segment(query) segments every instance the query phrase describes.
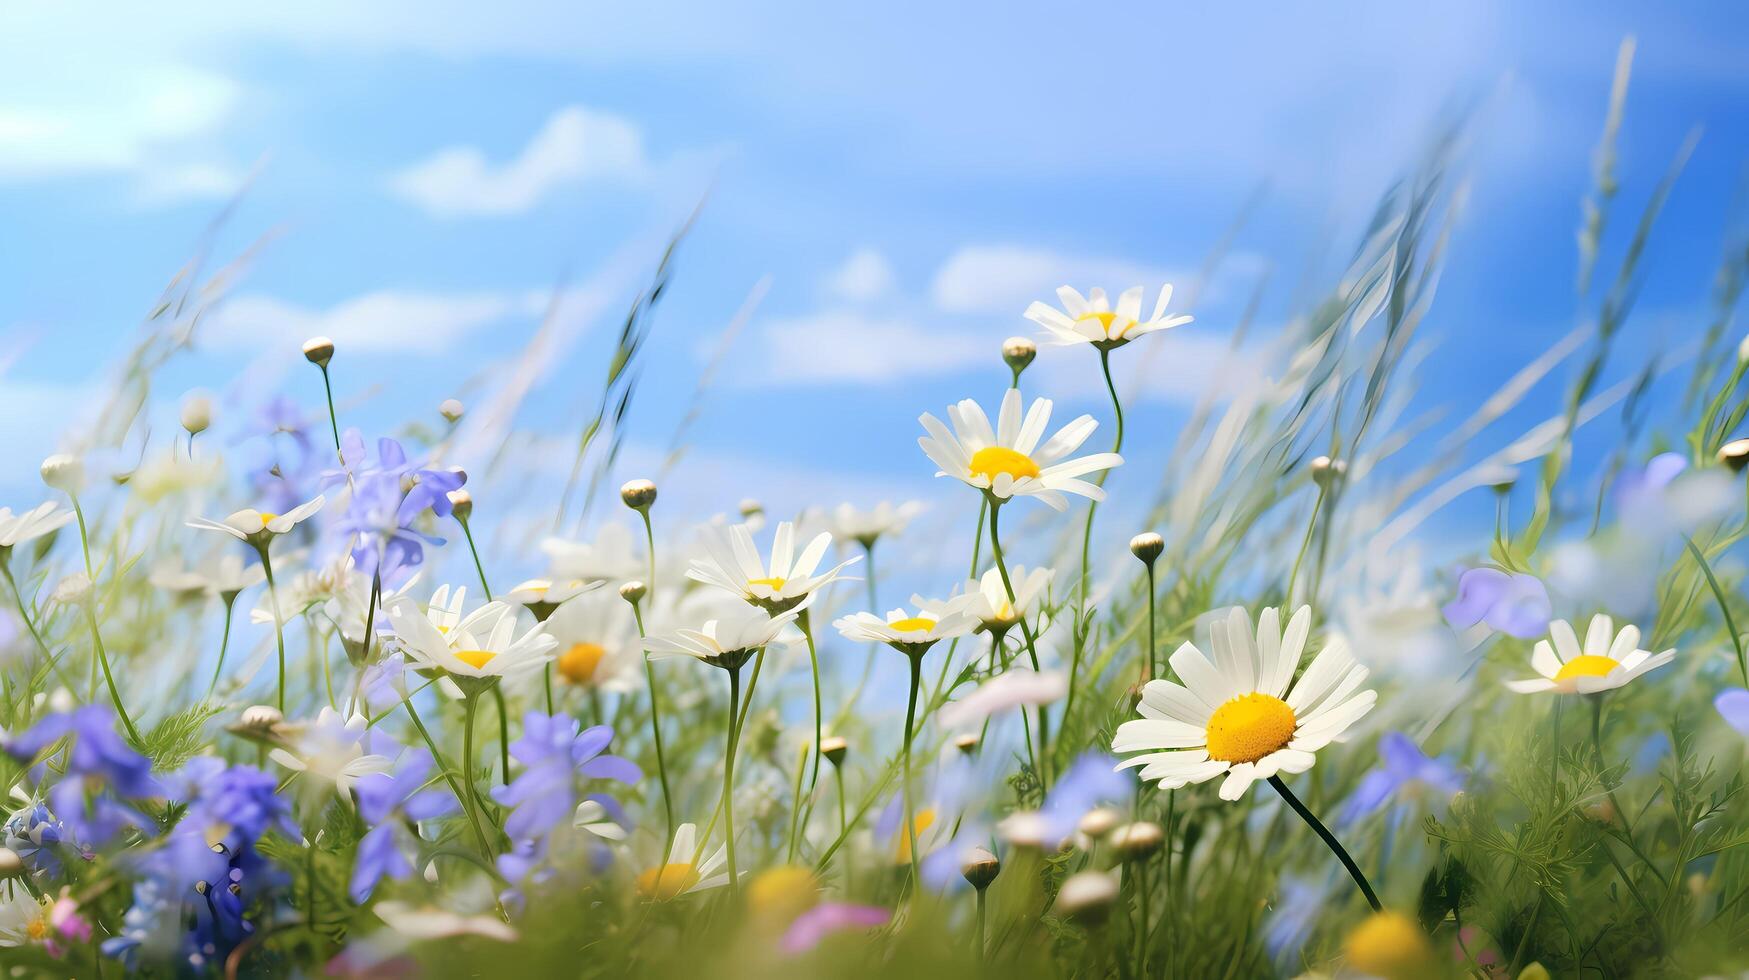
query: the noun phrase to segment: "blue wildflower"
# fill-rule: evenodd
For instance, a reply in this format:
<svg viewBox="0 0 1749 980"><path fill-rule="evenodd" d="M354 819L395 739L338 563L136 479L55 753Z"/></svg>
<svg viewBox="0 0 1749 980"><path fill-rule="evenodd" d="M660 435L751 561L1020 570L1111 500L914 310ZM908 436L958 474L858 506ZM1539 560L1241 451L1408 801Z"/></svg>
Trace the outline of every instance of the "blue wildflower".
<svg viewBox="0 0 1749 980"><path fill-rule="evenodd" d="M1368 773L1340 811L1337 821L1338 825L1347 826L1378 811L1399 794L1422 788L1431 789L1450 796L1463 788L1464 778L1457 766L1448 760L1430 758L1407 736L1398 732L1388 732L1379 741L1381 767Z"/></svg>
<svg viewBox="0 0 1749 980"><path fill-rule="evenodd" d="M108 706L88 705L45 717L25 733L6 742L5 749L17 759L28 760L36 758L64 737L68 739L63 775L48 792L48 803L77 839L86 845L101 846L127 827L150 829L151 821L123 800L158 796L163 791L150 774L151 760L131 749L116 731L114 713ZM44 778L43 766L38 766L37 779Z"/></svg>
<svg viewBox="0 0 1749 980"><path fill-rule="evenodd" d="M1545 586L1538 578L1527 574L1511 574L1495 568L1482 567L1465 570L1458 579L1458 597L1442 609L1445 618L1455 629L1467 629L1483 621L1492 629L1522 639L1539 636L1546 632L1552 613L1552 606Z"/></svg>
<svg viewBox="0 0 1749 980"><path fill-rule="evenodd" d="M353 900L362 903L384 876L400 881L412 875L414 867L404 854L412 834L403 823L435 819L456 811L454 797L441 790L421 790L434 766L431 756L422 750L405 754L395 774L373 773L361 777L355 786L360 817L371 828L359 842L350 889Z"/></svg>
<svg viewBox="0 0 1749 980"><path fill-rule="evenodd" d="M565 715L530 712L525 716L522 736L510 746L512 756L525 767L510 785L494 789L492 796L498 802L512 808L503 829L512 842L512 852L499 857L500 870L513 882L525 877L543 862L547 843L557 828L570 825L578 805L588 799L601 804L611 814L618 814L610 798L597 795L584 796L580 787L584 780L607 779L634 785L643 775L637 766L624 758L602 754L612 740L612 730L604 725L582 729L576 720Z"/></svg>
<svg viewBox="0 0 1749 980"><path fill-rule="evenodd" d="M7 821L4 828L4 842L6 847L16 853L34 873L50 877L58 877L62 869L62 850L69 846L84 859L89 860L91 854L81 851L69 838L64 824L55 818L45 804L36 803L13 814Z"/></svg>

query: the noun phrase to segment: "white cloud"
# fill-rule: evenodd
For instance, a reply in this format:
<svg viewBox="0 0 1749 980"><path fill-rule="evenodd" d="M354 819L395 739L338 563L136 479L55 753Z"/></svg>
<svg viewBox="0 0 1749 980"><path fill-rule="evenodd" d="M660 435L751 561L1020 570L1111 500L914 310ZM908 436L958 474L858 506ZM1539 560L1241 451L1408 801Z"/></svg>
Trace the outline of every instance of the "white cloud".
<svg viewBox="0 0 1749 980"><path fill-rule="evenodd" d="M1069 255L1046 249L1007 244L985 244L962 246L940 268L931 287L934 304L946 312L1003 314L1018 317L1030 302L1037 300L1051 301L1058 286L1069 284L1084 290L1099 285L1112 293L1140 284L1152 290L1167 282L1187 283L1189 276L1184 273L1119 258Z"/></svg>
<svg viewBox="0 0 1749 980"><path fill-rule="evenodd" d="M1254 341L1233 350L1230 335L1201 330L1193 323L1144 338L1121 349L1113 358L1114 377L1125 403L1146 402L1193 406L1212 393L1219 404L1264 384L1269 356L1266 343ZM1027 375L1035 388L1065 402L1107 403L1109 399L1096 357L1088 347L1043 347Z"/></svg>
<svg viewBox="0 0 1749 980"><path fill-rule="evenodd" d="M393 192L433 215L444 217L515 214L525 212L562 186L600 178L639 179L649 168L640 128L625 118L573 105L556 112L515 158L495 166L477 146L451 146L389 178Z"/></svg>
<svg viewBox="0 0 1749 980"><path fill-rule="evenodd" d="M782 319L768 323L760 334L764 346L758 361L765 367L758 381L809 384L840 383L874 384L902 378L949 375L995 358L996 343L982 337L925 329L905 318L874 316L850 310L831 310L812 316Z"/></svg>
<svg viewBox="0 0 1749 980"><path fill-rule="evenodd" d="M158 65L104 73L101 85L76 73L65 77L20 77L22 69L0 67L0 149L0 181L23 182L95 173L145 172L171 158L186 157L191 146L229 117L239 98L239 87L226 77L185 65Z"/></svg>
<svg viewBox="0 0 1749 980"><path fill-rule="evenodd" d="M547 301L543 294L490 292L456 293L380 290L355 297L324 309L314 309L264 295L243 295L226 301L207 323L205 339L223 348L256 350L284 341L294 346L311 336L326 335L344 349L367 352L396 351L442 353L473 331L514 316L537 317Z"/></svg>
<svg viewBox="0 0 1749 980"><path fill-rule="evenodd" d="M847 300L863 302L877 298L891 291L896 283L896 276L889 261L880 251L865 247L857 250L840 266L828 276L825 285L830 294Z"/></svg>

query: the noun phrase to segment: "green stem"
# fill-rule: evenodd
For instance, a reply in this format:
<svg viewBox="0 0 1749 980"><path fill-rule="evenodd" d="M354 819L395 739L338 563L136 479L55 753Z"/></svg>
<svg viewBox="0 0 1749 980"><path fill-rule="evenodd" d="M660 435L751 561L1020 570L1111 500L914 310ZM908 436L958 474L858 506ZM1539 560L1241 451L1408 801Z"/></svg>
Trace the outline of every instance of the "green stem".
<svg viewBox="0 0 1749 980"><path fill-rule="evenodd" d="M1382 911L1382 905L1361 870L1336 838L1286 786L1279 776L1269 776L1268 782L1284 800L1314 831L1332 851L1352 877L1374 912Z"/></svg>
<svg viewBox="0 0 1749 980"><path fill-rule="evenodd" d="M11 589L21 616L39 651L51 668L61 676L70 689L74 686L61 671L59 664L48 648L39 631L32 614L10 567L10 550L0 551L0 574L3 574Z"/></svg>
<svg viewBox="0 0 1749 980"><path fill-rule="evenodd" d="M804 608L799 617L798 623L806 639L809 653L813 685L814 717L814 733L811 771L807 790L811 799L816 788L821 758L821 745L823 733L823 722L820 672L815 640L812 634L810 612Z"/></svg>
<svg viewBox="0 0 1749 980"><path fill-rule="evenodd" d="M1704 555L1691 538L1684 535L1685 545L1697 563L1704 575L1719 607L1734 647L1744 685L1749 685L1749 661L1742 638L1737 628L1725 594Z"/></svg>
<svg viewBox="0 0 1749 980"><path fill-rule="evenodd" d="M976 943L977 957L980 962L984 962L987 958L986 945L986 889L981 887L976 889Z"/></svg>
<svg viewBox="0 0 1749 980"><path fill-rule="evenodd" d="M911 884L913 896L920 885L920 878L916 839L916 817L913 798L912 753L916 707L921 679L921 655L909 655L908 659L910 666L910 683L902 755L902 774L903 817L911 875Z"/></svg>
<svg viewBox="0 0 1749 980"><path fill-rule="evenodd" d="M1002 501L988 496L989 528L995 564L1011 605L1017 604L1017 596L1009 576L999 534L999 514ZM1039 726L1039 757L1041 767L1048 767L1048 717L1044 706L1040 704L1038 708ZM1036 672L1040 670L1040 664L1036 650L1036 641L1025 616L1021 614L1018 619L1027 648L1032 669ZM1041 771L1041 780L1047 775Z"/></svg>
<svg viewBox="0 0 1749 980"><path fill-rule="evenodd" d="M511 783L510 770L509 737L508 718L506 700L503 694L501 685L494 685L493 692L500 724L501 776L503 785L507 786Z"/></svg>
<svg viewBox="0 0 1749 980"><path fill-rule="evenodd" d="M467 791L468 803L472 810L476 826L478 828L478 815L483 808L479 798L474 778L475 767L474 746L474 724L477 711L478 695L470 692L464 698L464 738L462 779Z"/></svg>
<svg viewBox="0 0 1749 980"><path fill-rule="evenodd" d="M1156 610L1156 575L1153 561L1146 562L1148 587L1148 670L1147 679L1152 680L1155 676L1164 676L1165 670L1157 663Z"/></svg>
<svg viewBox="0 0 1749 980"><path fill-rule="evenodd" d="M87 618L96 654L113 704L131 740L136 746L141 744L141 738L122 702L114 679L101 636L95 611L98 590L90 555L88 529L78 498L69 494L78 522L87 577L91 592L86 605Z"/></svg>
<svg viewBox="0 0 1749 980"><path fill-rule="evenodd" d="M1079 608L1084 614L1087 606L1090 583L1090 553L1091 535L1098 503L1097 499L1090 501L1084 529L1081 563L1080 601ZM1113 406L1115 418L1115 438L1111 453L1121 452L1124 436L1124 418L1121 403L1111 373L1108 349L1101 349L1100 354L1102 371ZM1094 485L1102 487L1109 473L1108 469L1100 471L1090 479Z"/></svg>
<svg viewBox="0 0 1749 980"><path fill-rule="evenodd" d="M271 610L273 614L278 658L278 689L276 706L283 715L285 708L285 695L286 663L282 616L278 599L276 584L271 564L268 544L264 542L256 546L263 565L265 577L269 589Z"/></svg>
<svg viewBox="0 0 1749 980"><path fill-rule="evenodd" d="M490 864L493 858L492 850L477 813L470 804L470 798L456 778L451 766L445 761L437 745L416 711L409 696L403 703L410 718L426 745L458 803L467 815L474 830L484 858Z"/></svg>
<svg viewBox="0 0 1749 980"><path fill-rule="evenodd" d="M727 716L728 726L724 774L723 805L725 816L726 842L729 877L730 896L738 896L738 868L736 858L733 801L734 764L738 741L739 725L737 717L740 698L740 666L728 668L730 680L730 694L727 706Z"/></svg>
<svg viewBox="0 0 1749 980"><path fill-rule="evenodd" d="M235 594L225 602L225 615L221 643L221 648L206 698L210 701L216 688L217 683L221 675L228 647L228 640L232 622L235 602Z"/></svg>
<svg viewBox="0 0 1749 980"><path fill-rule="evenodd" d="M335 410L330 378L328 369L326 365L320 365L321 372L323 377L326 399L330 417L331 427L337 456L344 467L345 461L341 446L340 435L338 431L337 414Z"/></svg>
<svg viewBox="0 0 1749 980"><path fill-rule="evenodd" d="M665 846L664 865L667 859L666 848L671 847L676 829L670 791L665 766L663 741L660 720L660 700L653 668L649 658L644 656L644 667L650 696L651 716L651 726L668 833ZM631 602L641 641L645 638L645 629L639 602Z"/></svg>
<svg viewBox="0 0 1749 980"><path fill-rule="evenodd" d="M1284 611L1291 616L1294 609L1293 598L1300 569L1312 543L1317 525L1317 520L1326 496L1326 487L1320 484L1303 540L1292 567L1287 585L1286 596L1283 606Z"/></svg>

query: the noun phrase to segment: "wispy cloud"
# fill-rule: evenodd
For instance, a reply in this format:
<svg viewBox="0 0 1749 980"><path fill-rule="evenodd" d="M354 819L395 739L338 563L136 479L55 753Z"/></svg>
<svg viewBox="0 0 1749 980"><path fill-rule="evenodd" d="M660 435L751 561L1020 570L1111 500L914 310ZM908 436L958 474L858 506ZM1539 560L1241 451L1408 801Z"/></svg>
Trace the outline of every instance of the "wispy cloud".
<svg viewBox="0 0 1749 980"><path fill-rule="evenodd" d="M296 344L313 335L327 335L346 349L363 352L403 351L442 354L473 331L510 318L538 316L547 299L538 292L491 292L445 293L379 289L324 308L312 308L265 295L243 295L227 301L207 323L205 338L220 348L257 350L272 344Z"/></svg>
<svg viewBox="0 0 1749 980"><path fill-rule="evenodd" d="M924 328L904 316L871 314L851 309L837 309L806 316L769 321L759 333L763 346L759 359L765 370L759 381L798 384L854 383L877 384L900 379L951 375L993 358L995 348L988 337Z"/></svg>
<svg viewBox="0 0 1749 980"><path fill-rule="evenodd" d="M1113 293L1133 285L1143 285L1153 289L1166 282L1187 280L1186 273L1122 258L1069 254L1053 250L1012 244L974 244L961 247L946 260L936 275L930 291L936 307L946 312L1019 315L1032 300L1052 300L1056 288L1067 283L1083 290L1098 285Z"/></svg>
<svg viewBox="0 0 1749 980"><path fill-rule="evenodd" d="M394 193L431 214L441 217L516 215L528 211L558 189L595 179L640 179L650 170L641 128L623 117L578 106L571 106L555 112L514 158L495 165L479 147L468 145L451 146L393 175L388 184Z"/></svg>
<svg viewBox="0 0 1749 980"><path fill-rule="evenodd" d="M846 300L864 302L878 298L892 291L896 284L896 275L886 256L874 248L862 247L852 253L843 264L828 275L824 284L827 294Z"/></svg>

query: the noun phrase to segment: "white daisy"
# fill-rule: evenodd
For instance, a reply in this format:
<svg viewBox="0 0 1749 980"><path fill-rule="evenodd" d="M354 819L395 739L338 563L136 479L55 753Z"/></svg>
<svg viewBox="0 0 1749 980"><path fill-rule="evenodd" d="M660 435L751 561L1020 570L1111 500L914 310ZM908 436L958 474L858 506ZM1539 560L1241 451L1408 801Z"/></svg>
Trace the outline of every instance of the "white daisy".
<svg viewBox="0 0 1749 980"><path fill-rule="evenodd" d="M1253 634L1248 613L1237 607L1210 627L1213 663L1192 643L1182 644L1169 660L1182 684L1157 679L1146 684L1138 711L1144 717L1119 726L1111 748L1115 752L1153 750L1126 760L1117 767L1143 766L1140 776L1172 789L1226 775L1219 794L1225 800L1238 800L1253 782L1282 772L1299 773L1313 766L1315 752L1335 740L1375 705L1377 692L1359 689L1369 671L1355 662L1341 639L1330 639L1295 683L1294 678L1310 629L1310 608L1302 605L1282 632L1277 609L1264 609Z"/></svg>
<svg viewBox="0 0 1749 980"><path fill-rule="evenodd" d="M626 692L637 686L642 660L642 648L630 606L613 591L599 590L585 593L564 601L546 620L546 631L557 642L555 668L558 676L576 685L614 692Z"/></svg>
<svg viewBox="0 0 1749 980"><path fill-rule="evenodd" d="M513 928L491 914L463 915L431 906L417 907L406 902L382 901L375 904L376 914L395 932L411 940L445 939L461 936L478 936L505 942L514 942L520 937Z"/></svg>
<svg viewBox="0 0 1749 980"><path fill-rule="evenodd" d="M883 501L868 510L861 510L848 503L841 504L832 511L827 521L832 532L838 539L855 541L870 549L881 537L900 534L913 518L923 510L923 503L916 501L909 501L896 506L889 502Z"/></svg>
<svg viewBox="0 0 1749 980"><path fill-rule="evenodd" d="M0 553L4 553L19 543L37 538L57 530L72 520L75 515L69 510L58 510L56 503L50 501L24 512L13 514L10 508L0 507Z"/></svg>
<svg viewBox="0 0 1749 980"><path fill-rule="evenodd" d="M221 531L245 542L259 545L275 536L287 533L299 523L321 510L325 502L324 495L319 495L283 514L278 514L250 509L235 511L220 522L200 517L187 522L188 527Z"/></svg>
<svg viewBox="0 0 1749 980"><path fill-rule="evenodd" d="M191 568L184 569L177 565L166 564L155 569L147 579L154 586L175 594L179 598L196 598L206 596L231 597L264 580L264 570L260 564L245 565L241 556L233 551L208 555Z"/></svg>
<svg viewBox="0 0 1749 980"><path fill-rule="evenodd" d="M919 656L940 640L970 634L978 625L977 619L966 611L963 599L929 603L939 611L934 616L921 610L915 616L902 608L889 611L884 618L872 612L862 612L839 618L833 624L843 636L853 641L885 643L910 656ZM914 596L914 603L920 606L926 604Z"/></svg>
<svg viewBox="0 0 1749 980"><path fill-rule="evenodd" d="M966 581L961 593L946 601L928 600L913 595L913 602L927 615L941 617L954 608L977 619L977 630L1003 636L1023 618L1032 616L1040 599L1049 587L1053 572L1047 568L1028 569L1016 565L1010 572L1010 580L1014 586L1015 600L1009 601L1007 588L997 568L988 569L979 579Z"/></svg>
<svg viewBox="0 0 1749 980"><path fill-rule="evenodd" d="M1015 496L1033 496L1060 512L1068 507L1064 493L1072 493L1103 501L1103 489L1077 477L1121 465L1123 459L1115 453L1097 453L1073 459L1068 458L1098 427L1092 415L1081 415L1041 444L1053 408L1049 399L1036 399L1022 417L1021 395L1016 388L1005 391L996 429L992 429L986 414L974 400L963 400L948 410L953 431L929 413L919 418L928 435L919 439L920 448L940 467L937 476L950 476L993 495L999 502Z"/></svg>
<svg viewBox="0 0 1749 980"><path fill-rule="evenodd" d="M493 601L462 617L458 608L442 607L435 596L430 612L421 611L416 603L404 600L390 608L389 615L398 643L416 668L439 669L456 678L470 678L482 681L519 674L539 667L552 658L552 651L558 643L538 624L518 636L516 618L509 606ZM457 607L464 590L457 589ZM458 616L452 626L446 623L452 616Z"/></svg>
<svg viewBox="0 0 1749 980"><path fill-rule="evenodd" d="M291 734L289 746L272 749L269 757L284 767L332 783L342 795L348 794L359 778L369 774L388 772L393 761L385 755L367 754L363 744L367 736L367 720L359 713L344 721L332 707L323 707L314 722L286 727Z"/></svg>
<svg viewBox="0 0 1749 980"><path fill-rule="evenodd" d="M664 635L649 637L644 643L651 659L691 657L725 669L739 668L759 649L775 643L786 642L785 631L800 613L794 609L773 616L758 608L739 607L714 619L708 620L697 630L683 628Z"/></svg>
<svg viewBox="0 0 1749 980"><path fill-rule="evenodd" d="M684 823L677 828L665 864L652 865L637 875L636 888L641 897L658 901L669 901L681 895L720 887L728 883L729 877L722 869L726 861L726 847L720 844L709 856L703 856L704 847L699 844L696 824Z"/></svg>
<svg viewBox="0 0 1749 980"><path fill-rule="evenodd" d="M747 525L735 525L726 529L712 529L703 542L709 558L692 561L687 576L692 580L717 587L739 596L747 602L774 613L798 608L813 594L826 585L838 579L840 571L861 558L854 556L822 573L815 573L832 540L831 533L822 532L815 536L799 554L795 553L795 528L791 522L781 522L775 529L769 564L762 560Z"/></svg>
<svg viewBox="0 0 1749 980"><path fill-rule="evenodd" d="M1673 647L1655 655L1637 647L1642 634L1635 625L1626 625L1617 633L1611 616L1599 614L1592 618L1582 648L1572 626L1565 620L1552 620L1549 625L1550 637L1534 644L1531 665L1542 677L1533 679L1508 681L1505 686L1518 693L1556 692L1590 694L1619 688L1646 673L1671 662L1676 652Z"/></svg>
<svg viewBox="0 0 1749 980"><path fill-rule="evenodd" d="M1144 288L1139 286L1125 290L1119 297L1114 311L1102 288L1093 288L1085 298L1072 287L1062 286L1057 291L1062 310L1040 302L1031 303L1023 315L1046 329L1044 341L1061 346L1089 343L1103 350L1115 349L1142 335L1178 326L1192 321L1190 315L1168 315L1167 310L1174 288L1168 284L1162 286L1152 316L1146 321L1140 320Z"/></svg>
<svg viewBox="0 0 1749 980"><path fill-rule="evenodd" d="M538 621L546 621L560 605L573 598L600 588L606 583L603 579L586 580L578 578L564 579L537 578L524 581L502 596L502 601L512 605L520 605L528 608Z"/></svg>

